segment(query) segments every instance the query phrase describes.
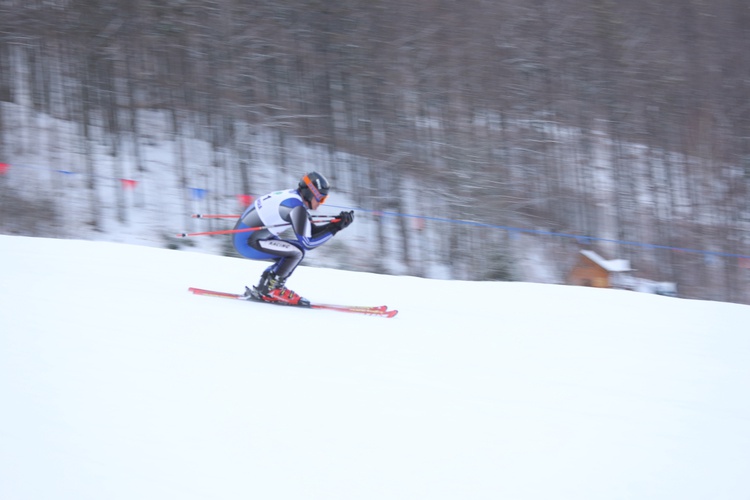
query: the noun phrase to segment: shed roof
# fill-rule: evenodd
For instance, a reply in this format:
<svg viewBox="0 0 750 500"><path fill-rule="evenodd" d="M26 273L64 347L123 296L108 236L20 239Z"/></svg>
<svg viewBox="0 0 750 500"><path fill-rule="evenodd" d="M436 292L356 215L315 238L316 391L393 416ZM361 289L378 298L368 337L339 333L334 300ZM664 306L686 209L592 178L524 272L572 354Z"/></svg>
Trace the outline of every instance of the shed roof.
<svg viewBox="0 0 750 500"><path fill-rule="evenodd" d="M588 250L582 250L579 252L607 271L610 272L625 272L632 271L629 260L623 259L619 259L609 260L605 259L595 252Z"/></svg>

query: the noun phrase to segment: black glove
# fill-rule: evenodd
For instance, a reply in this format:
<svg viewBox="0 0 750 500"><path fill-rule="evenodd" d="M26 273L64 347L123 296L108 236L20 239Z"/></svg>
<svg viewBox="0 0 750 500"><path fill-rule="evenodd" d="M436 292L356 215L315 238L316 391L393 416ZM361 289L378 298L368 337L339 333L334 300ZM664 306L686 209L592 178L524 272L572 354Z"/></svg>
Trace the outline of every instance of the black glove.
<svg viewBox="0 0 750 500"><path fill-rule="evenodd" d="M338 220L330 223L329 226L331 233L335 235L337 232L348 227L352 223L354 219L354 215L353 211L342 211L337 217Z"/></svg>

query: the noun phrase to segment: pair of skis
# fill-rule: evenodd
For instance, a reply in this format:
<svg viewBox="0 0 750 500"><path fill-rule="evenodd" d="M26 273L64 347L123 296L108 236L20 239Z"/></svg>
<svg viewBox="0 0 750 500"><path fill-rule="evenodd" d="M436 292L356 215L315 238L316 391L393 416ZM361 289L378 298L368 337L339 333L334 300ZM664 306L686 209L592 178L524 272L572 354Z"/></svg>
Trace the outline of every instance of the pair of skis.
<svg viewBox="0 0 750 500"><path fill-rule="evenodd" d="M224 298L257 302L275 305L286 305L289 307L298 307L314 309L319 309L368 315L388 318L392 318L399 312L396 310L390 310L385 306L358 306L331 304L312 303L303 305L290 305L279 303L267 302L249 297L242 294L223 292L192 287L188 290L196 295L200 295Z"/></svg>

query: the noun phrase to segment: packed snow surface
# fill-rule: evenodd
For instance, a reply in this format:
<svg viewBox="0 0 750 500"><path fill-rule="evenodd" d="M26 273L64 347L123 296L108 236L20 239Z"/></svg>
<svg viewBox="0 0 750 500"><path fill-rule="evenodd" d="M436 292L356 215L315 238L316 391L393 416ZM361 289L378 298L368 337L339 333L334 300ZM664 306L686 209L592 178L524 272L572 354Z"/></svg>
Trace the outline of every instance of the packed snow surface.
<svg viewBox="0 0 750 500"><path fill-rule="evenodd" d="M0 236L0 498L10 500L43 499L322 499L572 499L750 499L750 306L678 299L630 292L520 283L442 281L300 267L288 285L313 301L365 305L386 304L401 311L394 319L282 307L191 295L188 286L238 292L255 281L266 264L238 259L112 243Z"/></svg>

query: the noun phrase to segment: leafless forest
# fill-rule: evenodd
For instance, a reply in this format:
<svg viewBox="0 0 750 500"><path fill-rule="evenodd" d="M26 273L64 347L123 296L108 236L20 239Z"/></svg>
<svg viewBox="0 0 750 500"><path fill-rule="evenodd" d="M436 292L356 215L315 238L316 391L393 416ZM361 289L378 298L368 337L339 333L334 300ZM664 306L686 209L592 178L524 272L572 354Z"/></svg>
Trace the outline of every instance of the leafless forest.
<svg viewBox="0 0 750 500"><path fill-rule="evenodd" d="M90 139L93 124L105 129L114 156L127 138L140 136L138 114L151 109L169 112L174 135L209 140L217 154L216 174L241 184L235 191L252 193L257 130L271 131L279 169L299 170L286 159L291 140L320 145L327 150L329 175L365 209L404 212L407 198L423 215L541 231L518 240L507 230L447 223L434 230L444 233L433 250L462 271L458 279L515 279L513 265L529 248L542 247L562 277L581 245L593 245L611 258L629 258L644 277L677 282L682 296L749 303L749 271L741 265L750 248L750 4L745 0L201 0L0 0L0 101L16 102L19 77L29 90L36 111L80 123L82 136ZM400 223L402 260L416 275L421 271L411 249L419 238L405 217ZM0 113L0 158L14 140ZM592 240L558 238L545 232L591 236ZM142 153L134 140L133 160L142 169ZM97 201L92 195L91 209L96 225ZM596 238L642 244L601 242ZM95 175L87 187L95 193Z"/></svg>

